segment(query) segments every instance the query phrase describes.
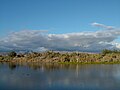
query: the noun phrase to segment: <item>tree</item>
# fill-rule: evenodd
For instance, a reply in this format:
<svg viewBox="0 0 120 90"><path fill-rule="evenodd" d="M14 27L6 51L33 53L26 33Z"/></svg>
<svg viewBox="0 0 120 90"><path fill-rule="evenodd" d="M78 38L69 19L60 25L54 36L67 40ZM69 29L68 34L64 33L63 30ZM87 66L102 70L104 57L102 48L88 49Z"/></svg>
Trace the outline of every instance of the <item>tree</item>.
<svg viewBox="0 0 120 90"><path fill-rule="evenodd" d="M18 54L14 51L12 51L8 53L8 56L10 57L14 57Z"/></svg>
<svg viewBox="0 0 120 90"><path fill-rule="evenodd" d="M102 54L105 54L103 55L110 53L112 53L112 51L107 49L103 49L105 50L102 50Z"/></svg>

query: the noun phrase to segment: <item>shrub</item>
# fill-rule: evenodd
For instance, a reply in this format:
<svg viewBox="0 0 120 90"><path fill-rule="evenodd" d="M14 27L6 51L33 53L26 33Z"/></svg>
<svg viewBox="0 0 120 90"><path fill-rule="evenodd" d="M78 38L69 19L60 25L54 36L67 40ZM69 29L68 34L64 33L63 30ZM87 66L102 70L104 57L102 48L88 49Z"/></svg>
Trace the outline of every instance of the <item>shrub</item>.
<svg viewBox="0 0 120 90"><path fill-rule="evenodd" d="M118 50L112 50L104 49L103 51L102 49L102 54L105 54L103 55L110 53L120 53L120 51Z"/></svg>
<svg viewBox="0 0 120 90"><path fill-rule="evenodd" d="M14 51L12 51L8 53L8 56L10 57L14 57L18 54Z"/></svg>

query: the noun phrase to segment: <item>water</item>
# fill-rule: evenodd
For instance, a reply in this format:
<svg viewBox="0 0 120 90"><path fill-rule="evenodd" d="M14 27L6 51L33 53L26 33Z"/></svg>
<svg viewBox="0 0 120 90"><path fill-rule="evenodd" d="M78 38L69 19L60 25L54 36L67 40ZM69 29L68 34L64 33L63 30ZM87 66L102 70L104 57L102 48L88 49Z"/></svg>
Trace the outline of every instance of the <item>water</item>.
<svg viewBox="0 0 120 90"><path fill-rule="evenodd" d="M75 65L71 64L67 65L59 64L37 64L33 63L25 64L20 64L4 63L6 64L0 63L0 90L120 90L120 66L119 64L109 65Z"/></svg>

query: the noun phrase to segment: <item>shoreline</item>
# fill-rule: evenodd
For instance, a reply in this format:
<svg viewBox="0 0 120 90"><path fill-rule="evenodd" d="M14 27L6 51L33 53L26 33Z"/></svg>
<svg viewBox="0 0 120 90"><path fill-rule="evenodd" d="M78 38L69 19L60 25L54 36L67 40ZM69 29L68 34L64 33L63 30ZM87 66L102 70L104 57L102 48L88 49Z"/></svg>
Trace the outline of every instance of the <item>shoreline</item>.
<svg viewBox="0 0 120 90"><path fill-rule="evenodd" d="M37 61L39 62L27 61L21 61L23 62L19 61L11 60L5 60L7 61L0 60L0 63L35 63L48 64L82 64L80 65L85 64L120 64L120 62L45 62Z"/></svg>
<svg viewBox="0 0 120 90"><path fill-rule="evenodd" d="M5 56L0 56L0 62L8 62L21 63L25 63L23 62L28 63L54 63L69 64L120 64L120 53L113 53L115 52L109 53L97 53L93 54L87 53L76 52L68 53L69 52L63 53L51 51L46 51L48 52L43 52L39 53L35 52L24 54L17 54L14 52L11 53Z"/></svg>

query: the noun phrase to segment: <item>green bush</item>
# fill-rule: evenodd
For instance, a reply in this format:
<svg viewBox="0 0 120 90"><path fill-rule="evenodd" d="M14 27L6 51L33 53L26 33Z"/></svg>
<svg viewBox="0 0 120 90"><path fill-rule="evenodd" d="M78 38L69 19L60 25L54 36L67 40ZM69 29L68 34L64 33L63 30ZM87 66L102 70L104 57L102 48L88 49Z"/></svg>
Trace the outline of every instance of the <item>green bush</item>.
<svg viewBox="0 0 120 90"><path fill-rule="evenodd" d="M3 60L5 58L1 57L0 56L0 60Z"/></svg>
<svg viewBox="0 0 120 90"><path fill-rule="evenodd" d="M14 57L18 54L14 51L12 51L8 53L8 56L10 57Z"/></svg>
<svg viewBox="0 0 120 90"><path fill-rule="evenodd" d="M104 49L103 51L102 49L102 54L105 54L103 55L110 53L120 53L120 50L112 50Z"/></svg>

